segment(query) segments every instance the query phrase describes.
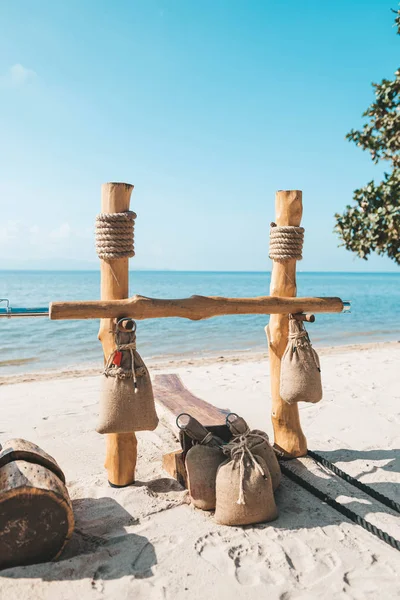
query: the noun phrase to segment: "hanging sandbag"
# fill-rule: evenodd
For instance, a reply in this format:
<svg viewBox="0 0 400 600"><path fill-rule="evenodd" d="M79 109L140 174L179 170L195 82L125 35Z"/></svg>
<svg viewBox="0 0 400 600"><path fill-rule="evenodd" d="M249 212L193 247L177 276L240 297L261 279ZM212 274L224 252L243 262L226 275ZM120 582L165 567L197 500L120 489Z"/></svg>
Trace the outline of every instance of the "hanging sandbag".
<svg viewBox="0 0 400 600"><path fill-rule="evenodd" d="M102 384L99 419L96 431L101 434L130 432L147 430L152 431L157 427L158 419L155 408L153 391L149 373L142 359L136 350L136 323L130 319L121 319L116 326L116 349L108 359L102 378ZM127 327L132 327L131 331Z"/></svg>
<svg viewBox="0 0 400 600"><path fill-rule="evenodd" d="M209 432L195 419L187 414L182 414L177 419L177 423L181 430L188 434L195 443L189 450L186 455L185 464L186 468L189 494L192 504L197 508L204 510L214 510L216 502L215 486L218 467L227 459L222 451L221 447L223 443L221 439Z"/></svg>
<svg viewBox="0 0 400 600"><path fill-rule="evenodd" d="M289 334L288 343L281 361L280 386L280 395L283 400L290 404L301 401L315 403L320 401L323 395L322 388L320 364L318 355L313 348L309 337L302 322L297 320L290 314L289 321Z"/></svg>
<svg viewBox="0 0 400 600"><path fill-rule="evenodd" d="M215 519L219 524L235 526L252 524L271 521L277 518L278 514L273 492L271 477L266 463L261 457L254 454L247 445L246 440L242 440L238 443L233 442L225 446L224 450L229 456L228 460L219 467L216 480L216 500Z"/></svg>
<svg viewBox="0 0 400 600"><path fill-rule="evenodd" d="M269 442L268 436L265 432L258 430L251 430L244 419L234 413L230 413L227 417L226 422L233 436L232 443L239 443L245 441L249 449L254 455L262 458L266 463L271 476L273 491L277 489L281 480L281 470L275 453Z"/></svg>

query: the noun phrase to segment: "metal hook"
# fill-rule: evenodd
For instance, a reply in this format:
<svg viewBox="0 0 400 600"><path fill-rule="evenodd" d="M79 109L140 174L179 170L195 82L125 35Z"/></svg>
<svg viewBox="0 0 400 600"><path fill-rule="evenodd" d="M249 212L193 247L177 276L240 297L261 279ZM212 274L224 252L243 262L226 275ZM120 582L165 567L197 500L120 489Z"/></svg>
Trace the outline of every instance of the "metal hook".
<svg viewBox="0 0 400 600"><path fill-rule="evenodd" d="M233 422L239 418L239 417L236 413L230 412L226 417L226 425L229 426L229 424ZM230 417L235 417L235 419L230 419Z"/></svg>
<svg viewBox="0 0 400 600"><path fill-rule="evenodd" d="M129 333L135 333L137 328L136 322L131 318L122 318L118 320L117 321L117 331L121 331L124 332L129 331ZM119 326L123 324L123 323L127 323L131 324L131 327L126 328L128 327L122 328Z"/></svg>
<svg viewBox="0 0 400 600"><path fill-rule="evenodd" d="M176 419L176 424L179 429L182 430L185 428L185 425L181 426L179 423L179 419L184 416L189 418L190 420L192 416L187 413L182 413L178 415Z"/></svg>

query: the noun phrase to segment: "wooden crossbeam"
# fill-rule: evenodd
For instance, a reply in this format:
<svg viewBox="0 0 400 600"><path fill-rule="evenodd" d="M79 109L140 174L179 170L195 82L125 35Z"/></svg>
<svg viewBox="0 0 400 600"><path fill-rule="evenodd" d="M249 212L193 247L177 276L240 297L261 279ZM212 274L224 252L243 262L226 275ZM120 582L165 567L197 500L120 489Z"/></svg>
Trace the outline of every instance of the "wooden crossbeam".
<svg viewBox="0 0 400 600"><path fill-rule="evenodd" d="M136 295L132 298L117 300L61 302L51 302L50 307L50 319L55 320L130 317L137 320L155 318L178 317L194 320L200 320L212 317L226 315L261 314L289 314L306 312L319 313L339 313L344 310L345 304L339 297L311 297L301 298L270 296L251 298L232 298L201 296L197 295L182 299L164 299L152 298Z"/></svg>

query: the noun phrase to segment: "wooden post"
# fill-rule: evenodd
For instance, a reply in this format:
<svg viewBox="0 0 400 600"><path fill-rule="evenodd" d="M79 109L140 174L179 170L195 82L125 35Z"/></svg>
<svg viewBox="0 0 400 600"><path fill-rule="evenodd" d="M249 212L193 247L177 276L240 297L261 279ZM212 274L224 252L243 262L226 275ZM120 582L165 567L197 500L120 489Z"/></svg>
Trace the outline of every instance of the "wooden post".
<svg viewBox="0 0 400 600"><path fill-rule="evenodd" d="M137 440L135 433L107 434L105 467L108 473L108 481L113 486L126 486L133 483L135 479L135 471L137 456ZM129 298L129 259L126 257L112 260L101 260L101 300L113 300ZM131 193L133 189L132 185L124 183L107 183L102 185L102 191L101 212L106 213L117 213L129 210ZM99 339L102 343L105 361L115 348L114 331L114 319L102 319L100 324Z"/></svg>
<svg viewBox="0 0 400 600"><path fill-rule="evenodd" d="M273 314L270 319L269 326L270 337L269 344L269 353L272 401L272 420L274 431L274 437L275 447L283 452L289 457L297 457L304 456L307 452L307 442L301 428L297 404L289 405L280 398L280 377L281 359L287 344L288 336L288 315L282 314ZM277 226L300 226L302 215L302 192L298 190L277 191L275 203L276 221ZM273 261L270 290L270 296L296 297L296 259L281 263Z"/></svg>

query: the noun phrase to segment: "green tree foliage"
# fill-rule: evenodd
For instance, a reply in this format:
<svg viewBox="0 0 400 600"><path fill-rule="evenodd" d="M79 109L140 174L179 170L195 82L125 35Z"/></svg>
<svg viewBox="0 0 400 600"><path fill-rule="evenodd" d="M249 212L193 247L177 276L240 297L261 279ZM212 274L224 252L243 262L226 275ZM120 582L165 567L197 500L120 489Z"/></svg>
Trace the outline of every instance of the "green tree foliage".
<svg viewBox="0 0 400 600"><path fill-rule="evenodd" d="M373 180L365 186L354 191L352 206L348 205L344 213L335 215L336 222L335 230L341 238L344 246L366 260L372 252L387 256L400 265L400 69L395 72L395 77L392 81L385 79L379 84L372 84L375 90L375 102L362 114L369 119L360 131L352 130L345 136L364 150L368 150L374 163L384 160L391 164L391 173L384 173L384 179L377 186ZM400 35L400 10L397 10L395 20L398 34Z"/></svg>

